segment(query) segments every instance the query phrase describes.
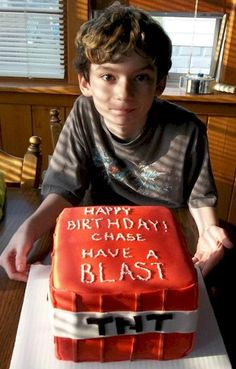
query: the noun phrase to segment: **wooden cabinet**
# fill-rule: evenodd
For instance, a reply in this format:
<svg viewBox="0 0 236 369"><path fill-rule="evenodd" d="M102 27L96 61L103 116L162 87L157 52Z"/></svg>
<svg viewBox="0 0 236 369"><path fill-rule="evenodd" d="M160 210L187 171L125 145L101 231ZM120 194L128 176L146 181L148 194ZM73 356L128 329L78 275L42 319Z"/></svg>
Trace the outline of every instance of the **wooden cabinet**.
<svg viewBox="0 0 236 369"><path fill-rule="evenodd" d="M42 139L43 170L47 169L48 161L48 157L52 152L52 143L50 133L49 118L49 113L50 109L55 108L59 109L62 122L64 122L76 98L80 94L78 87L74 86L63 88L52 86L49 89L44 87L34 88L18 88L14 87L11 91L4 91L0 89L0 146L15 155L22 156L28 144L28 140L31 135L39 135ZM236 96L224 94L212 95L186 95L180 92L176 89L175 91L167 89L163 98L171 101L183 106L197 114L207 127L212 165L218 191L219 195L218 208L218 213L220 218L236 225Z"/></svg>
<svg viewBox="0 0 236 369"><path fill-rule="evenodd" d="M28 146L29 139L32 134L31 123L31 105L5 104L0 104L0 147L12 154L18 156L23 156Z"/></svg>
<svg viewBox="0 0 236 369"><path fill-rule="evenodd" d="M64 121L70 110L75 100L79 93L77 86L63 88L65 87L51 86L18 87L14 86L0 89L0 147L14 155L23 156L28 145L29 136L36 135L42 137L43 170L47 169L48 161L48 155L52 154L52 143L50 135L50 130L49 121L50 117L49 113L51 108L57 108L60 112L60 118Z"/></svg>
<svg viewBox="0 0 236 369"><path fill-rule="evenodd" d="M236 202L232 195L235 183L236 167L236 117L232 117L216 116L218 117L209 116L208 121L208 132L210 151L212 166L219 195L218 207L218 211L221 218L226 219L230 222L236 224Z"/></svg>
<svg viewBox="0 0 236 369"><path fill-rule="evenodd" d="M231 199L229 211L228 217L227 218L229 222L235 225L236 225L236 177L235 177L233 189Z"/></svg>

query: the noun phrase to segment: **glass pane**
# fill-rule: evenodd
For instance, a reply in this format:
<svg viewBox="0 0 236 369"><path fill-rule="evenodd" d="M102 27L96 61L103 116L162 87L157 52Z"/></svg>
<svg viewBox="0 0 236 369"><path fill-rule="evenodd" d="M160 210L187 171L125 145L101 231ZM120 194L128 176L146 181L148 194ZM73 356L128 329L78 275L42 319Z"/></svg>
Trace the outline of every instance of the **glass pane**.
<svg viewBox="0 0 236 369"><path fill-rule="evenodd" d="M212 60L214 53L215 38L217 33L216 18L210 18L206 17L202 18L184 17L171 17L165 16L161 17L155 16L153 17L161 24L168 34L172 41L173 46L172 67L169 73L189 73L196 74L201 73L206 74L210 74Z"/></svg>

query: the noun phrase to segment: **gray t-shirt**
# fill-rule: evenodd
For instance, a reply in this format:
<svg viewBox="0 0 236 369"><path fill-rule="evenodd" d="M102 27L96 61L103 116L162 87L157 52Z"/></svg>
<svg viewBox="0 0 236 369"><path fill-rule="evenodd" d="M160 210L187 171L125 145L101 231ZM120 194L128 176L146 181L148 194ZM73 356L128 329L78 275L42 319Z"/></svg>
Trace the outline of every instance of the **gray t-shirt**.
<svg viewBox="0 0 236 369"><path fill-rule="evenodd" d="M174 208L190 205L192 207L215 206L216 202L216 190L210 164L206 129L203 123L192 113L172 103L159 99L155 100L150 110L146 124L140 135L133 140L128 142L122 141L112 135L107 128L102 117L97 111L91 98L80 96L76 101L65 123L45 176L42 188L42 194L56 193L61 195L74 205L80 204L84 196L85 191L89 189L91 203L103 205L110 204L161 205Z"/></svg>

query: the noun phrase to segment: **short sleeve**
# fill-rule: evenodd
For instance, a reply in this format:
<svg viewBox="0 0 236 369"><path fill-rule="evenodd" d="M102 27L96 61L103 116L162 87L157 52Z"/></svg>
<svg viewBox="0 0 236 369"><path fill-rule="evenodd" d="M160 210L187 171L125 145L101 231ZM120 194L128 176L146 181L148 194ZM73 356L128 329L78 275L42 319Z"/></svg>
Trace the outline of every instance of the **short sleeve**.
<svg viewBox="0 0 236 369"><path fill-rule="evenodd" d="M189 195L188 205L194 208L198 208L207 206L211 207L215 207L217 202L217 192L213 174L212 172L207 135L205 126L201 123L197 131L193 145L191 151L191 167L188 168L188 174L192 181L192 185L190 185L191 191Z"/></svg>

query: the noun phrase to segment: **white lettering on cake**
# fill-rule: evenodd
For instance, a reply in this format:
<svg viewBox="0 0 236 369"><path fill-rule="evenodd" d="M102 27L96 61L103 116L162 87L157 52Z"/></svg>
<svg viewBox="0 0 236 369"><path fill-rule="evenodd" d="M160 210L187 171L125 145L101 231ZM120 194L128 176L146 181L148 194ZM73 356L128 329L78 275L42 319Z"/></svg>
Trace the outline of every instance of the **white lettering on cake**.
<svg viewBox="0 0 236 369"><path fill-rule="evenodd" d="M129 215L130 211L131 211L131 209L126 207L114 207L114 211L115 215L119 214L121 211L124 211L126 215Z"/></svg>
<svg viewBox="0 0 236 369"><path fill-rule="evenodd" d="M135 262L134 266L138 269L145 270L143 271L147 272L147 276L146 278L139 275L137 275L137 279L144 281L147 281L151 279L151 271L147 268L143 267L147 264L143 262Z"/></svg>
<svg viewBox="0 0 236 369"><path fill-rule="evenodd" d="M136 234L136 241L145 241L145 239L142 234Z"/></svg>
<svg viewBox="0 0 236 369"><path fill-rule="evenodd" d="M73 221L75 220L69 220L67 223L67 230L71 230L78 229L78 230L83 229L91 229L95 227L95 228L99 229L100 227L100 225L103 220L103 218L90 218L92 219L82 218L84 219Z"/></svg>
<svg viewBox="0 0 236 369"><path fill-rule="evenodd" d="M159 222L157 221L148 220L148 222L150 222L153 226L155 231L158 231L158 226Z"/></svg>
<svg viewBox="0 0 236 369"><path fill-rule="evenodd" d="M99 249L95 255L94 254L94 258L101 257L99 256L107 257L107 255L103 249Z"/></svg>
<svg viewBox="0 0 236 369"><path fill-rule="evenodd" d="M120 226L119 219L116 219L113 221L108 218L107 221L107 226L109 230L112 226L116 226L116 228L120 228Z"/></svg>
<svg viewBox="0 0 236 369"><path fill-rule="evenodd" d="M85 218L74 220L67 220L67 230L71 231L76 229L79 230L83 230L99 229L102 225L109 229L113 228L118 229L132 229L136 227L138 230L142 228L146 229L148 231L152 230L157 231L159 230L160 222L156 220L144 220L140 217L136 222L131 219L126 217L118 219L119 218L113 219L108 219L110 218L105 219L101 217L102 218ZM163 231L167 232L168 228L167 223L164 221L161 222Z"/></svg>
<svg viewBox="0 0 236 369"><path fill-rule="evenodd" d="M143 227L148 230L150 229L150 228L147 223L147 222L142 219L139 219L138 222L137 229L139 229Z"/></svg>
<svg viewBox="0 0 236 369"><path fill-rule="evenodd" d="M155 257L153 258L159 259L159 257L157 256L155 251L151 249L148 251L148 255L147 253L146 259L149 259L151 257Z"/></svg>
<svg viewBox="0 0 236 369"><path fill-rule="evenodd" d="M90 257L88 258L93 258L102 257L100 256L106 257L110 256L114 258L120 254L122 254L122 257L125 258L131 258L133 257L131 253L130 248L126 248L118 249L118 248L114 250L110 249L107 249L106 251L102 249L97 249L99 250L95 251L93 249L85 250L87 249L82 249L81 252L81 257L83 258Z"/></svg>
<svg viewBox="0 0 236 369"><path fill-rule="evenodd" d="M166 221L162 220L137 218L131 219L129 215L132 209L128 207L117 206L117 207L102 206L100 207L85 207L84 212L85 218L74 220L68 220L67 225L67 230L83 230L88 231L90 239L96 243L101 242L107 241L110 247L109 241L119 242L120 241L125 242L129 241L138 242L146 241L146 233L151 232L162 231L167 232L168 228ZM154 278L165 279L165 276L163 263L159 262L159 256L156 248L152 249L144 249L143 254L137 262L134 258L133 262L128 264L125 259L123 262L119 259L119 265L115 268L109 267L107 258L116 258L130 259L135 257L132 253L132 247L120 247L108 248L104 245L100 248L82 248L81 255L81 259L96 258L101 260L106 259L104 262L100 262L96 265L87 263L81 264L81 282L91 284L97 281L101 283L112 283L125 280L127 278L133 280L148 281ZM155 262L146 262L142 260L146 257L147 260L155 258ZM128 233L121 230L130 230L133 229L134 233ZM140 230L141 233L134 232ZM104 215L104 218L98 215ZM95 231L99 229L102 231Z"/></svg>
<svg viewBox="0 0 236 369"><path fill-rule="evenodd" d="M107 282L112 283L110 282L115 282L115 280L113 279L105 279L104 277L104 273L103 264L101 261L98 266L99 268L99 278L101 283Z"/></svg>
<svg viewBox="0 0 236 369"><path fill-rule="evenodd" d="M69 220L67 223L67 230L72 230L76 228L77 226L77 222L73 221L74 220Z"/></svg>
<svg viewBox="0 0 236 369"><path fill-rule="evenodd" d="M123 224L125 229L132 229L134 224L134 222L129 218L123 218Z"/></svg>
<svg viewBox="0 0 236 369"><path fill-rule="evenodd" d="M91 267L92 269L91 265L86 263L87 264L81 264L81 282L84 283L89 283L89 284L94 282L95 281L95 277L94 273L91 272ZM89 279L86 278L89 276Z"/></svg>
<svg viewBox="0 0 236 369"><path fill-rule="evenodd" d="M162 222L164 227L164 231L167 232L168 228L166 222L164 221Z"/></svg>
<svg viewBox="0 0 236 369"><path fill-rule="evenodd" d="M90 225L91 221L88 219L82 219L81 221L81 225L82 229L92 229L92 226Z"/></svg>
<svg viewBox="0 0 236 369"><path fill-rule="evenodd" d="M88 250L82 249L81 256L83 258L84 258L88 257L93 258L93 249Z"/></svg>
<svg viewBox="0 0 236 369"><path fill-rule="evenodd" d="M94 220L95 224L95 226L98 230L100 228L100 224L103 220L103 218L94 218L96 219L92 218L91 220Z"/></svg>
<svg viewBox="0 0 236 369"><path fill-rule="evenodd" d="M91 215L97 215L99 214L110 215L113 211L115 215L116 215L124 211L125 215L129 215L131 209L127 207L96 207L98 208L92 207L85 207L84 210L84 214L86 215L90 214Z"/></svg>
<svg viewBox="0 0 236 369"><path fill-rule="evenodd" d="M111 240L112 241L145 241L145 239L142 234L135 234L129 233L125 234L121 233L117 233L116 236L114 233L104 232L104 234L97 233L93 233L90 238L94 241L103 241L101 240L107 241Z"/></svg>
<svg viewBox="0 0 236 369"><path fill-rule="evenodd" d="M112 212L112 208L110 207L101 207L95 208L91 207L93 208L85 208L84 214L86 215L89 214L97 215L100 214L108 215Z"/></svg>
<svg viewBox="0 0 236 369"><path fill-rule="evenodd" d="M121 265L120 275L119 280L123 280L125 275L129 275L132 280L135 280L136 279L129 267L124 261Z"/></svg>
<svg viewBox="0 0 236 369"><path fill-rule="evenodd" d="M132 258L132 257L131 253L130 248L123 248L123 257L126 258Z"/></svg>
<svg viewBox="0 0 236 369"><path fill-rule="evenodd" d="M107 241L111 240L109 241L114 241L115 239L114 234L112 233L105 232L104 235L99 234L101 233L96 233L92 234L91 238L92 238L93 241L100 241L104 240Z"/></svg>
<svg viewBox="0 0 236 369"><path fill-rule="evenodd" d="M101 241L102 239L102 238L99 233L95 233L91 235L91 239L94 241Z"/></svg>
<svg viewBox="0 0 236 369"><path fill-rule="evenodd" d="M163 280L164 278L163 265L164 264L160 262L158 263L154 263L156 262L150 264L152 265L156 265L157 267L158 274L160 279Z"/></svg>
<svg viewBox="0 0 236 369"><path fill-rule="evenodd" d="M144 281L148 281L153 278L152 274L156 272L149 267L155 266L157 271L158 276L161 280L165 279L163 269L163 263L158 263L156 262L148 264L144 262L138 261L131 265L124 262L120 264L120 271L116 278L109 278L109 276L105 275L106 265L101 261L98 265L98 270L94 269L96 268L89 263L81 264L81 282L90 284L95 282L96 278L100 283L113 283L117 281L123 281L125 278L127 276L133 280L133 281L138 280ZM138 269L136 270L144 272L146 273L141 275L142 274L135 273L134 269Z"/></svg>
<svg viewBox="0 0 236 369"><path fill-rule="evenodd" d="M121 233L118 233L116 237L116 241L123 240L121 241L126 241L127 240L126 236Z"/></svg>
<svg viewBox="0 0 236 369"><path fill-rule="evenodd" d="M144 228L147 230L150 230L152 227L150 226L153 226L153 228L155 231L158 231L158 225L159 221L155 220L155 221L148 219L149 220L144 220L141 218L139 219L138 220L137 229L139 229L143 227Z"/></svg>
<svg viewBox="0 0 236 369"><path fill-rule="evenodd" d="M110 255L114 258L115 257L119 254L119 250L121 249L115 249L115 251L114 251L110 249L107 250L107 251L109 255Z"/></svg>

